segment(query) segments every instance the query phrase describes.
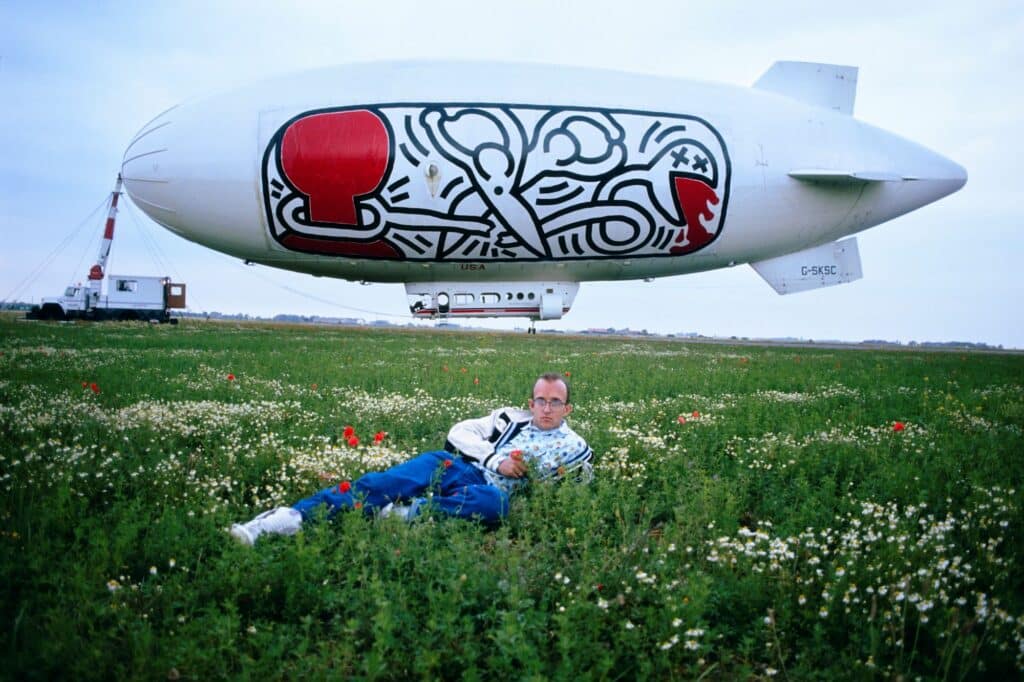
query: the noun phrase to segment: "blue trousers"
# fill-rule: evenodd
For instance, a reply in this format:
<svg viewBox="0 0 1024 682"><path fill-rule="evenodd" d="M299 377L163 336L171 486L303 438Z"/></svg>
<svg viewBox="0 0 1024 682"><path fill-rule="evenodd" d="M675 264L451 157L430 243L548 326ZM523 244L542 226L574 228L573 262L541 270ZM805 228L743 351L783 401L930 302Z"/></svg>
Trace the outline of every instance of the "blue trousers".
<svg viewBox="0 0 1024 682"><path fill-rule="evenodd" d="M382 472L367 473L352 483L349 492L342 492L336 484L292 505L302 514L304 521L314 517L321 505L326 505L328 518L333 517L339 510L352 508L361 502L363 514L371 515L389 503L411 503L420 505L425 502L423 494L432 490L431 505L445 514L462 518L476 518L490 524L498 522L508 514L509 495L498 487L488 484L482 473L472 465L445 451L431 451Z"/></svg>

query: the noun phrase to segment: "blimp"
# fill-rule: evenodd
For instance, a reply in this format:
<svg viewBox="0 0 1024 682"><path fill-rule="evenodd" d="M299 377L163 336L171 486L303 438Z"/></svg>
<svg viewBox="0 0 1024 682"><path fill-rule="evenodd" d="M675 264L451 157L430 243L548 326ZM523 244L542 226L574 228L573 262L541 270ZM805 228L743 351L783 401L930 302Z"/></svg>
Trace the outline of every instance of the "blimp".
<svg viewBox="0 0 1024 682"><path fill-rule="evenodd" d="M176 105L146 124L128 144L120 170L128 196L147 216L177 235L251 263L352 281L404 283L413 317L526 317L533 321L558 319L570 311L581 282L660 278L748 264L781 295L854 281L863 275L855 234L953 194L966 183L966 169L935 151L853 118L858 69L848 66L780 60L749 87L602 70L533 64L418 62L352 64L277 78Z"/></svg>

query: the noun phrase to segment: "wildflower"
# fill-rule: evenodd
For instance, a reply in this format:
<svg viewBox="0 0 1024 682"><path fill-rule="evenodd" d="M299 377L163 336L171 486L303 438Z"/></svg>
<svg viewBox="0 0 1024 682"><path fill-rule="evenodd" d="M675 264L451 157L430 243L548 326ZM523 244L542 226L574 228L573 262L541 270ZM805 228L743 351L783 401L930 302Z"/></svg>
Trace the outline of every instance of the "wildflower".
<svg viewBox="0 0 1024 682"><path fill-rule="evenodd" d="M564 374L564 376L568 378L571 377L571 372L569 371L565 371Z"/></svg>
<svg viewBox="0 0 1024 682"><path fill-rule="evenodd" d="M250 634L254 634L257 632L257 628L253 625L249 625L246 631Z"/></svg>
<svg viewBox="0 0 1024 682"><path fill-rule="evenodd" d="M90 390L95 394L99 394L101 392L96 382L92 382L89 386Z"/></svg>
<svg viewBox="0 0 1024 682"><path fill-rule="evenodd" d="M680 414L677 418L677 422L681 424L685 424L687 420L685 416L681 415Z"/></svg>
<svg viewBox="0 0 1024 682"><path fill-rule="evenodd" d="M378 431L374 436L373 441L376 445L382 442L386 436L386 432L382 431Z"/></svg>
<svg viewBox="0 0 1024 682"><path fill-rule="evenodd" d="M174 568L176 564L176 560L173 557L168 560L168 565L170 568Z"/></svg>
<svg viewBox="0 0 1024 682"><path fill-rule="evenodd" d="M700 416L700 412L696 410L695 409L692 413L692 417L695 419L699 418Z"/></svg>
<svg viewBox="0 0 1024 682"><path fill-rule="evenodd" d="M514 461L521 461L523 458L523 451L518 449L511 451L510 456Z"/></svg>
<svg viewBox="0 0 1024 682"><path fill-rule="evenodd" d="M315 391L317 390L318 386L318 384L316 383L312 383L311 385L311 389Z"/></svg>
<svg viewBox="0 0 1024 682"><path fill-rule="evenodd" d="M343 430L343 438L347 440L355 435L355 429L350 425L346 425Z"/></svg>
<svg viewBox="0 0 1024 682"><path fill-rule="evenodd" d="M341 482L338 487L339 492L345 494L343 493L348 493L351 489L351 483L347 480Z"/></svg>
<svg viewBox="0 0 1024 682"><path fill-rule="evenodd" d="M627 620L624 625L624 626L627 630L631 630L635 629L635 625L629 620Z"/></svg>
<svg viewBox="0 0 1024 682"><path fill-rule="evenodd" d="M232 373L228 373L226 378L229 382L235 380L235 375Z"/></svg>
<svg viewBox="0 0 1024 682"><path fill-rule="evenodd" d="M892 426L893 432L900 432L905 430L905 424L899 421L895 421Z"/></svg>
<svg viewBox="0 0 1024 682"><path fill-rule="evenodd" d="M149 568L149 573L152 575L157 575L158 571L158 570L155 565Z"/></svg>
<svg viewBox="0 0 1024 682"><path fill-rule="evenodd" d="M359 438L353 435L354 436L349 437L347 441L347 442L350 447L354 447L358 446L359 442Z"/></svg>
<svg viewBox="0 0 1024 682"><path fill-rule="evenodd" d="M362 509L363 505L363 503L359 501L358 501L353 504L353 509L358 510Z"/></svg>
<svg viewBox="0 0 1024 682"><path fill-rule="evenodd" d="M473 381L474 385L478 385L479 383L479 379L478 377L474 377Z"/></svg>
<svg viewBox="0 0 1024 682"><path fill-rule="evenodd" d="M677 628L683 623L682 619L681 619L677 617L672 622L672 626Z"/></svg>
<svg viewBox="0 0 1024 682"><path fill-rule="evenodd" d="M444 459L443 464L444 468L447 469L451 467L453 463L451 459Z"/></svg>
<svg viewBox="0 0 1024 682"><path fill-rule="evenodd" d="M107 587L110 592L113 593L117 591L122 587L118 580L112 579L107 581Z"/></svg>

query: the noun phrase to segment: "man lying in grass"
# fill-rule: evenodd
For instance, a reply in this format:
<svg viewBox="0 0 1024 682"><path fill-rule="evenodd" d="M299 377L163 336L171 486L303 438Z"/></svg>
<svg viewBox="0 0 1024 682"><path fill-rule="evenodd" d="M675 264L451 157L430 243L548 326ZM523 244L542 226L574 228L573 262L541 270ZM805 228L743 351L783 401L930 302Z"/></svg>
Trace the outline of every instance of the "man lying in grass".
<svg viewBox="0 0 1024 682"><path fill-rule="evenodd" d="M263 513L246 523L233 525L229 533L243 543L251 546L263 533L290 535L300 530L303 521L313 518L322 505L326 505L328 518L343 509L361 509L364 514L395 515L410 520L416 517L427 502L426 493L432 489L431 506L448 515L464 518L476 518L492 525L507 515L509 495L524 484L529 473L541 478L571 477L577 480L590 480L592 452L586 442L567 425L565 418L572 410L569 385L565 378L555 373L545 373L535 381L528 410L507 407L493 411L489 416L459 422L449 431L444 450L429 452L382 472L367 473L352 483L346 482L325 489L289 507L280 507Z"/></svg>

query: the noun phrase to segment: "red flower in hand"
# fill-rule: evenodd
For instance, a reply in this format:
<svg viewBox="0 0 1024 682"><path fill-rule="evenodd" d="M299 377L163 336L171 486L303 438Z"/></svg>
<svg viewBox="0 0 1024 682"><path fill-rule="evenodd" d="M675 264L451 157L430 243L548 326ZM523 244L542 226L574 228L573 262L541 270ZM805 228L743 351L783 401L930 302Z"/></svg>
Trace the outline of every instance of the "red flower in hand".
<svg viewBox="0 0 1024 682"><path fill-rule="evenodd" d="M442 462L445 469L446 469L451 467L453 463L451 459L446 459Z"/></svg>
<svg viewBox="0 0 1024 682"><path fill-rule="evenodd" d="M340 493L348 493L351 489L351 483L348 481L344 481L339 484L338 489Z"/></svg>
<svg viewBox="0 0 1024 682"><path fill-rule="evenodd" d="M905 430L905 423L898 421L893 423L892 428L894 432L900 432Z"/></svg>
<svg viewBox="0 0 1024 682"><path fill-rule="evenodd" d="M511 458L516 461L521 461L523 458L523 454L522 450L516 449L511 452L510 455Z"/></svg>

